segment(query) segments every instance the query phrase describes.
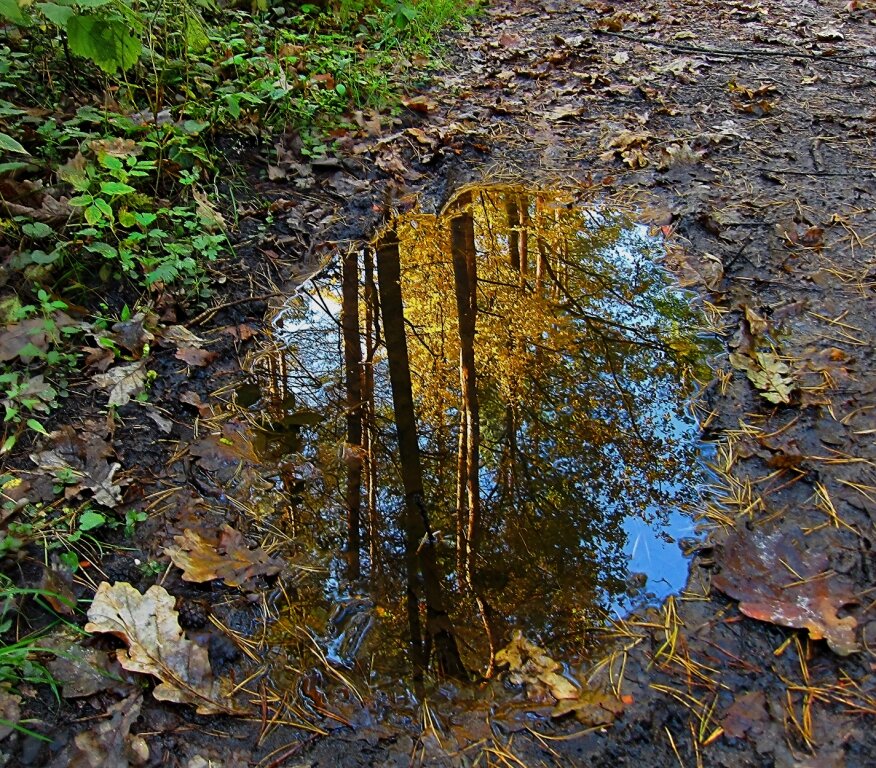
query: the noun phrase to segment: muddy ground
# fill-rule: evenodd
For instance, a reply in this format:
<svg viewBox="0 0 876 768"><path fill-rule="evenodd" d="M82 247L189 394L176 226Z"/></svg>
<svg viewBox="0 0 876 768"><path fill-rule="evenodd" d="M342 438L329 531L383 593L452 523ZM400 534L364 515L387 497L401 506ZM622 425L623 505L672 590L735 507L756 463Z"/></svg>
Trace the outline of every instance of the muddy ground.
<svg viewBox="0 0 876 768"><path fill-rule="evenodd" d="M271 521L229 498L241 492L238 458L209 436L234 423L230 393L271 346L263 320L297 274L370 237L392 208L437 209L454 189L473 181L514 181L585 191L594 199L621 204L667 235L670 269L702 298L727 347L699 404L704 436L716 445L712 482L699 516L707 538L693 558L688 586L678 597L607 628L615 649L576 673L612 697L565 718L550 717L554 700L496 681L465 690L443 683L430 690L426 706L375 684L358 703L336 685L325 699L318 677L296 678L292 705L277 682L252 684L251 709L239 717L196 715L190 705L159 703L139 684L56 701L45 691L24 703L33 729L53 734L51 746L14 733L5 741L6 765L351 766L451 765L862 766L873 764L876 682L873 675L876 482L873 356L876 213L876 8L865 2L584 3L495 1L450 48L446 70L394 120L362 116L363 130L341 136L338 162L313 165L299 155L295 136L228 144L229 179L239 201L238 260L216 272L226 278L222 309L208 316L173 318L173 306L158 310L209 341L210 360L182 366L172 339L158 344L147 365L158 373L149 399L165 423L134 403L126 407L111 441L128 502L150 512L130 551L97 562L105 578L144 588L158 581L176 596L191 637L210 648L213 670L244 681L257 664L239 640L256 631L261 592L185 584L162 553L190 520L228 522L265 540ZM105 401L83 392L72 413L76 430L100 433ZM206 616L211 613L239 639L231 643ZM163 566L151 576L134 566L151 559ZM119 645L105 638L91 643L99 651Z"/></svg>

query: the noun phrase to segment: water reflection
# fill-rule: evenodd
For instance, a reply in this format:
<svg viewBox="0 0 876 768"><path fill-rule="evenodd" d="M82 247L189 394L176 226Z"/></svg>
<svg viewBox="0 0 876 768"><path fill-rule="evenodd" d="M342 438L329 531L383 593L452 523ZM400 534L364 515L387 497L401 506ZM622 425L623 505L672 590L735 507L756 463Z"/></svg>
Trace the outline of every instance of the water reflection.
<svg viewBox="0 0 876 768"><path fill-rule="evenodd" d="M289 415L264 431L274 459L287 448L319 471L306 482L296 481L297 534L321 539L325 551L345 543L347 577L367 576L371 597L348 597L322 629L331 658L386 652L385 634L420 633L428 660L432 626L446 620L467 668L483 671L515 627L542 645L577 655L585 651L585 628L606 610L626 605L634 571L646 573L646 587L659 595L680 588L687 573L674 539L688 531L689 520L681 511L692 501L698 480L697 427L684 406L701 359L695 312L657 264L663 244L619 213L578 205L568 196L514 186L493 186L462 191L437 216L415 213L398 218L377 242L378 264L372 252L347 256L340 272L329 270L303 289L276 321L287 350L284 397L295 404ZM398 387L410 389L416 438L399 456L400 416ZM404 316L391 309L385 281L387 260L397 261ZM404 346L411 379L388 379L400 342ZM411 491L411 453L417 454L422 490ZM416 563L427 547L432 563ZM283 428L294 428L294 440L285 441Z"/></svg>

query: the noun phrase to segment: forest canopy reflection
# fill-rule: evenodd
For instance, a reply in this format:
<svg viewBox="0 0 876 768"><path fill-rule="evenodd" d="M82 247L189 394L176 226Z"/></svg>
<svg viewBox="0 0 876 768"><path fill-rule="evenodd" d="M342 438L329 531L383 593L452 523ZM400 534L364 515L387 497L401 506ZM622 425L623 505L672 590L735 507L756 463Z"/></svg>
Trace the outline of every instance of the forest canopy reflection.
<svg viewBox="0 0 876 768"><path fill-rule="evenodd" d="M657 263L663 245L619 213L575 204L570 196L515 186L492 186L463 190L437 216L415 213L397 218L368 252L347 254L339 274L325 273L285 311L279 323L289 354L288 386L297 403L324 415L307 436L302 451L320 472L299 487L299 513L331 526L346 539L346 575L352 582L367 576L386 631L404 632L414 666L454 675L492 671L494 654L517 628L543 645L581 653L584 629L625 590L636 520L656 543L662 527L692 500L697 482L696 426L684 407L702 354L697 341L698 316ZM661 573L659 557L650 579L668 578L677 589L684 573Z"/></svg>

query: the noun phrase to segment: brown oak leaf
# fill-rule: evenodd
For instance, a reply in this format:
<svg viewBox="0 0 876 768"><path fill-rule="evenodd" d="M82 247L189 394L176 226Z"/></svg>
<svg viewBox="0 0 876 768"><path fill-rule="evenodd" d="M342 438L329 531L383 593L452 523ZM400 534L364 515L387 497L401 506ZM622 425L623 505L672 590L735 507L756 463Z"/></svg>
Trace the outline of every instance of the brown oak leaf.
<svg viewBox="0 0 876 768"><path fill-rule="evenodd" d="M274 575L282 569L282 562L269 556L262 548L250 549L242 534L230 526L224 525L217 541L211 541L194 530L188 529L174 539L178 546L166 547L165 552L175 565L183 570L183 580L199 583L221 578L228 586L250 589L255 587L254 580L260 575Z"/></svg>
<svg viewBox="0 0 876 768"><path fill-rule="evenodd" d="M218 356L216 352L213 352L193 347L182 346L177 349L175 356L178 359L183 361L188 365L194 367L204 367L214 360Z"/></svg>

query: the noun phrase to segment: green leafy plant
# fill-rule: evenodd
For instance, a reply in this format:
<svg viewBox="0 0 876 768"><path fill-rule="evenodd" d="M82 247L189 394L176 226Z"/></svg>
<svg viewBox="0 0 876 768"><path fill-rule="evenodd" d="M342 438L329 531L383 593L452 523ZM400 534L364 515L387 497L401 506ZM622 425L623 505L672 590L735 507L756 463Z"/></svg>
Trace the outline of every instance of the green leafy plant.
<svg viewBox="0 0 876 768"><path fill-rule="evenodd" d="M6 693L10 690L15 690L25 683L48 686L60 702L60 696L57 684L50 671L40 659L47 654L64 655L56 649L40 644L49 632L60 620L52 606L61 606L71 611L77 608L75 601L68 597L44 588L24 588L16 586L8 576L0 573L0 639L12 630L21 600L30 597L48 613L55 616L55 620L35 632L9 642L0 640L0 693ZM20 723L0 718L0 724L40 740L51 741L49 737L29 729Z"/></svg>
<svg viewBox="0 0 876 768"><path fill-rule="evenodd" d="M144 19L140 13L124 3L111 0L58 0L54 2L20 3L15 0L0 0L0 16L22 27L38 26L46 22L65 33L70 52L88 59L108 74L131 68L138 60L141 54Z"/></svg>
<svg viewBox="0 0 876 768"><path fill-rule="evenodd" d="M46 431L38 417L47 415L59 406L59 397L66 396L66 379L76 362L76 357L66 350L65 339L80 332L81 328L65 314L67 303L51 297L44 289L36 289L36 304L19 305L12 310L12 318L18 322L8 327L4 334L0 335L0 356L5 362L0 363L0 403L4 408L3 422L6 430L0 453L6 453L15 445L20 425L44 436Z"/></svg>

